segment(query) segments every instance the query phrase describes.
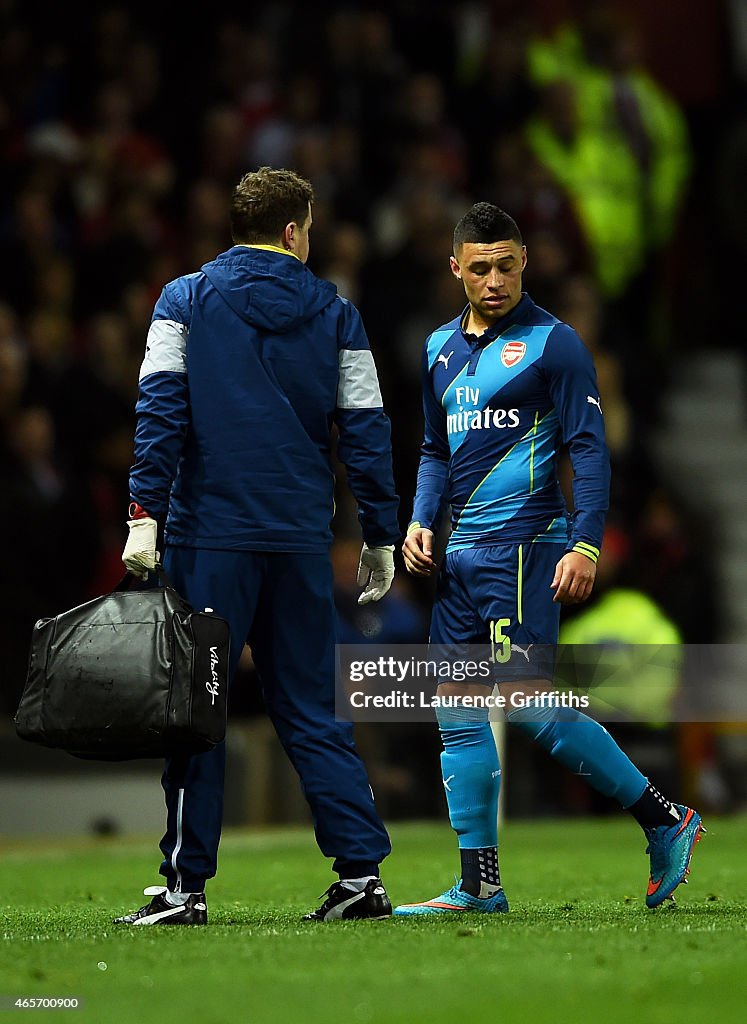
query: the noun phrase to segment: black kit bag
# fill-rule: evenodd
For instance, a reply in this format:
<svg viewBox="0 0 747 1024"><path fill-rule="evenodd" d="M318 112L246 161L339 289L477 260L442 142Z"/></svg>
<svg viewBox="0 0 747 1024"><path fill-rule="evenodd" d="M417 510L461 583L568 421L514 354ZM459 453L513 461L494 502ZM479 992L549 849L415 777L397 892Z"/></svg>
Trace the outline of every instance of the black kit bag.
<svg viewBox="0 0 747 1024"><path fill-rule="evenodd" d="M128 573L112 592L51 618L39 620L33 629L26 683L14 720L18 737L49 747L61 748L76 756L96 760L124 760L206 752L225 738L229 632L228 622L209 611L196 611L179 595L159 566L156 571L157 586L130 589L137 578Z"/></svg>

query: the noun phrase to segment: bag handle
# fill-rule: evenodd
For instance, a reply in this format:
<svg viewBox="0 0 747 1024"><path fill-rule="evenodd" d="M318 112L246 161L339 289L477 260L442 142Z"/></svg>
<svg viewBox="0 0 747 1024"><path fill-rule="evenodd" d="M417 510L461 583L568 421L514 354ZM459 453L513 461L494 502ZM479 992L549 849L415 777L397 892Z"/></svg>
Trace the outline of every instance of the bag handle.
<svg viewBox="0 0 747 1024"><path fill-rule="evenodd" d="M148 579L144 581L129 570L127 570L122 578L114 588L112 592L121 592L126 591L132 588L132 584L136 582L140 584L147 583ZM149 577L154 574L159 585L171 589L175 589L171 580L159 561L153 571L149 571Z"/></svg>

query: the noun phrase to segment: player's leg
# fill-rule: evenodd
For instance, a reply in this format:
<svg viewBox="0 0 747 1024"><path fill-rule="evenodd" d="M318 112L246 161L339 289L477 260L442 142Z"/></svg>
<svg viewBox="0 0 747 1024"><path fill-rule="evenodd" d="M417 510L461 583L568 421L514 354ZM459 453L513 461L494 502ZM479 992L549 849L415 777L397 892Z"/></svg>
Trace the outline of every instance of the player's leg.
<svg viewBox="0 0 747 1024"><path fill-rule="evenodd" d="M154 899L139 911L120 920L132 924L205 924L207 918L204 894L206 880L215 876L223 812L225 744L221 743L211 750L192 756L182 755L166 759L162 779L167 811L167 826L160 845L163 856L160 871L166 882L166 888L152 887L145 891ZM197 610L209 607L229 622L231 639L228 678L233 679L257 602L262 569L260 557L248 552L217 551L172 547L166 549L164 565L177 591Z"/></svg>
<svg viewBox="0 0 747 1024"><path fill-rule="evenodd" d="M507 713L507 721L526 733L560 763L585 779L596 790L614 799L636 819L646 835L651 862L651 868L646 900L648 907L656 907L669 897L689 872L689 864L694 846L704 829L699 814L691 808L670 801L638 770L604 726L576 709L559 707L530 700L524 701L524 706ZM519 689L514 683L512 692L517 693Z"/></svg>
<svg viewBox="0 0 747 1024"><path fill-rule="evenodd" d="M433 899L418 903L400 905L394 910L397 917L465 911L506 912L508 905L501 885L498 862L497 814L500 785L500 765L487 707L445 706L437 709L437 717L443 748L441 759L442 774L450 821L458 840L462 875L454 887ZM483 641L470 587L464 577L470 568L473 551L449 553L440 572L431 625L431 651L458 650L461 644ZM486 696L493 687L449 683L438 686L438 697Z"/></svg>
<svg viewBox="0 0 747 1024"><path fill-rule="evenodd" d="M379 865L390 852L390 840L374 804L367 773L354 743L352 724L335 718L336 634L332 570L328 554L267 554L268 571L250 638L253 656L260 677L266 706L280 740L298 774L312 814L317 843L325 856L334 858L333 869L345 883L332 885L326 903L310 917L327 920L343 917L385 917L392 911L379 877Z"/></svg>
<svg viewBox="0 0 747 1024"><path fill-rule="evenodd" d="M647 898L648 906L658 906L685 877L691 853L702 827L697 812L672 802L662 795L632 762L603 725L576 709L532 698L538 688L552 690L552 677L541 660L557 633L560 609L551 599L549 583L563 548L553 544L535 544L520 548L521 601L517 610L518 624L506 626L512 633L512 667L519 652L525 651L527 661L525 682L514 677L499 684L500 692L510 702L506 720L528 735L560 763L585 779L597 791L614 799L638 821L648 838L652 867ZM530 672L536 651L537 672Z"/></svg>

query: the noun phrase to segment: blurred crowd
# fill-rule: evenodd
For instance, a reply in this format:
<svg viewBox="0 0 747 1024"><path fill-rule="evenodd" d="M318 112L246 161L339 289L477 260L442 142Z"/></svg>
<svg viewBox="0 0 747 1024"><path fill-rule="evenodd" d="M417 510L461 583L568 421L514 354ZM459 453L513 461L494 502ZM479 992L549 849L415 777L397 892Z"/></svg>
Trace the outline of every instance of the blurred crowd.
<svg viewBox="0 0 747 1024"><path fill-rule="evenodd" d="M419 364L425 334L457 313L465 298L448 265L453 224L476 199L495 201L517 219L530 253L525 285L534 300L574 326L595 355L614 466L608 549L611 581L642 589L655 599L683 636L717 639L716 609L708 609L707 536L660 484L646 448L674 350L700 345L706 324L728 333L726 315L715 300L714 247L731 259L743 254L745 233L734 229L741 201L714 196L713 183L735 181L744 160L744 115L728 99L741 85L726 39L727 6L659 3L428 2L307 4L280 1L250 9L229 3L197 18L167 4L39 5L0 0L0 483L3 550L0 601L4 711L13 713L24 677L28 633L35 620L110 589L121 576L137 378L153 304L164 282L195 269L231 245L226 211L229 192L245 171L263 164L292 167L312 180L316 194L310 266L359 306L369 334L390 416L403 529L411 509L421 429ZM360 612L354 600L358 530L351 499L340 486L334 555L345 636L394 642L426 639L430 592L399 573L393 594L374 611Z"/></svg>

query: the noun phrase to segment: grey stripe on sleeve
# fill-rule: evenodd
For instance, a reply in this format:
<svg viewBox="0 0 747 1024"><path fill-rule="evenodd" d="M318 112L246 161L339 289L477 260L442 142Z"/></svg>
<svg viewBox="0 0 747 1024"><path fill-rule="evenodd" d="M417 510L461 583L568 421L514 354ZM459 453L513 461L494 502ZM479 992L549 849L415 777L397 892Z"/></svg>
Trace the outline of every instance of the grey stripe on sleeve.
<svg viewBox="0 0 747 1024"><path fill-rule="evenodd" d="M139 379L158 371L168 371L186 373L186 345L188 334L188 327L171 320L159 319L152 322L147 335L145 356L140 369Z"/></svg>
<svg viewBox="0 0 747 1024"><path fill-rule="evenodd" d="M358 409L381 408L383 404L373 356L370 350L350 350L342 349L339 353L339 377L337 399L337 409Z"/></svg>

